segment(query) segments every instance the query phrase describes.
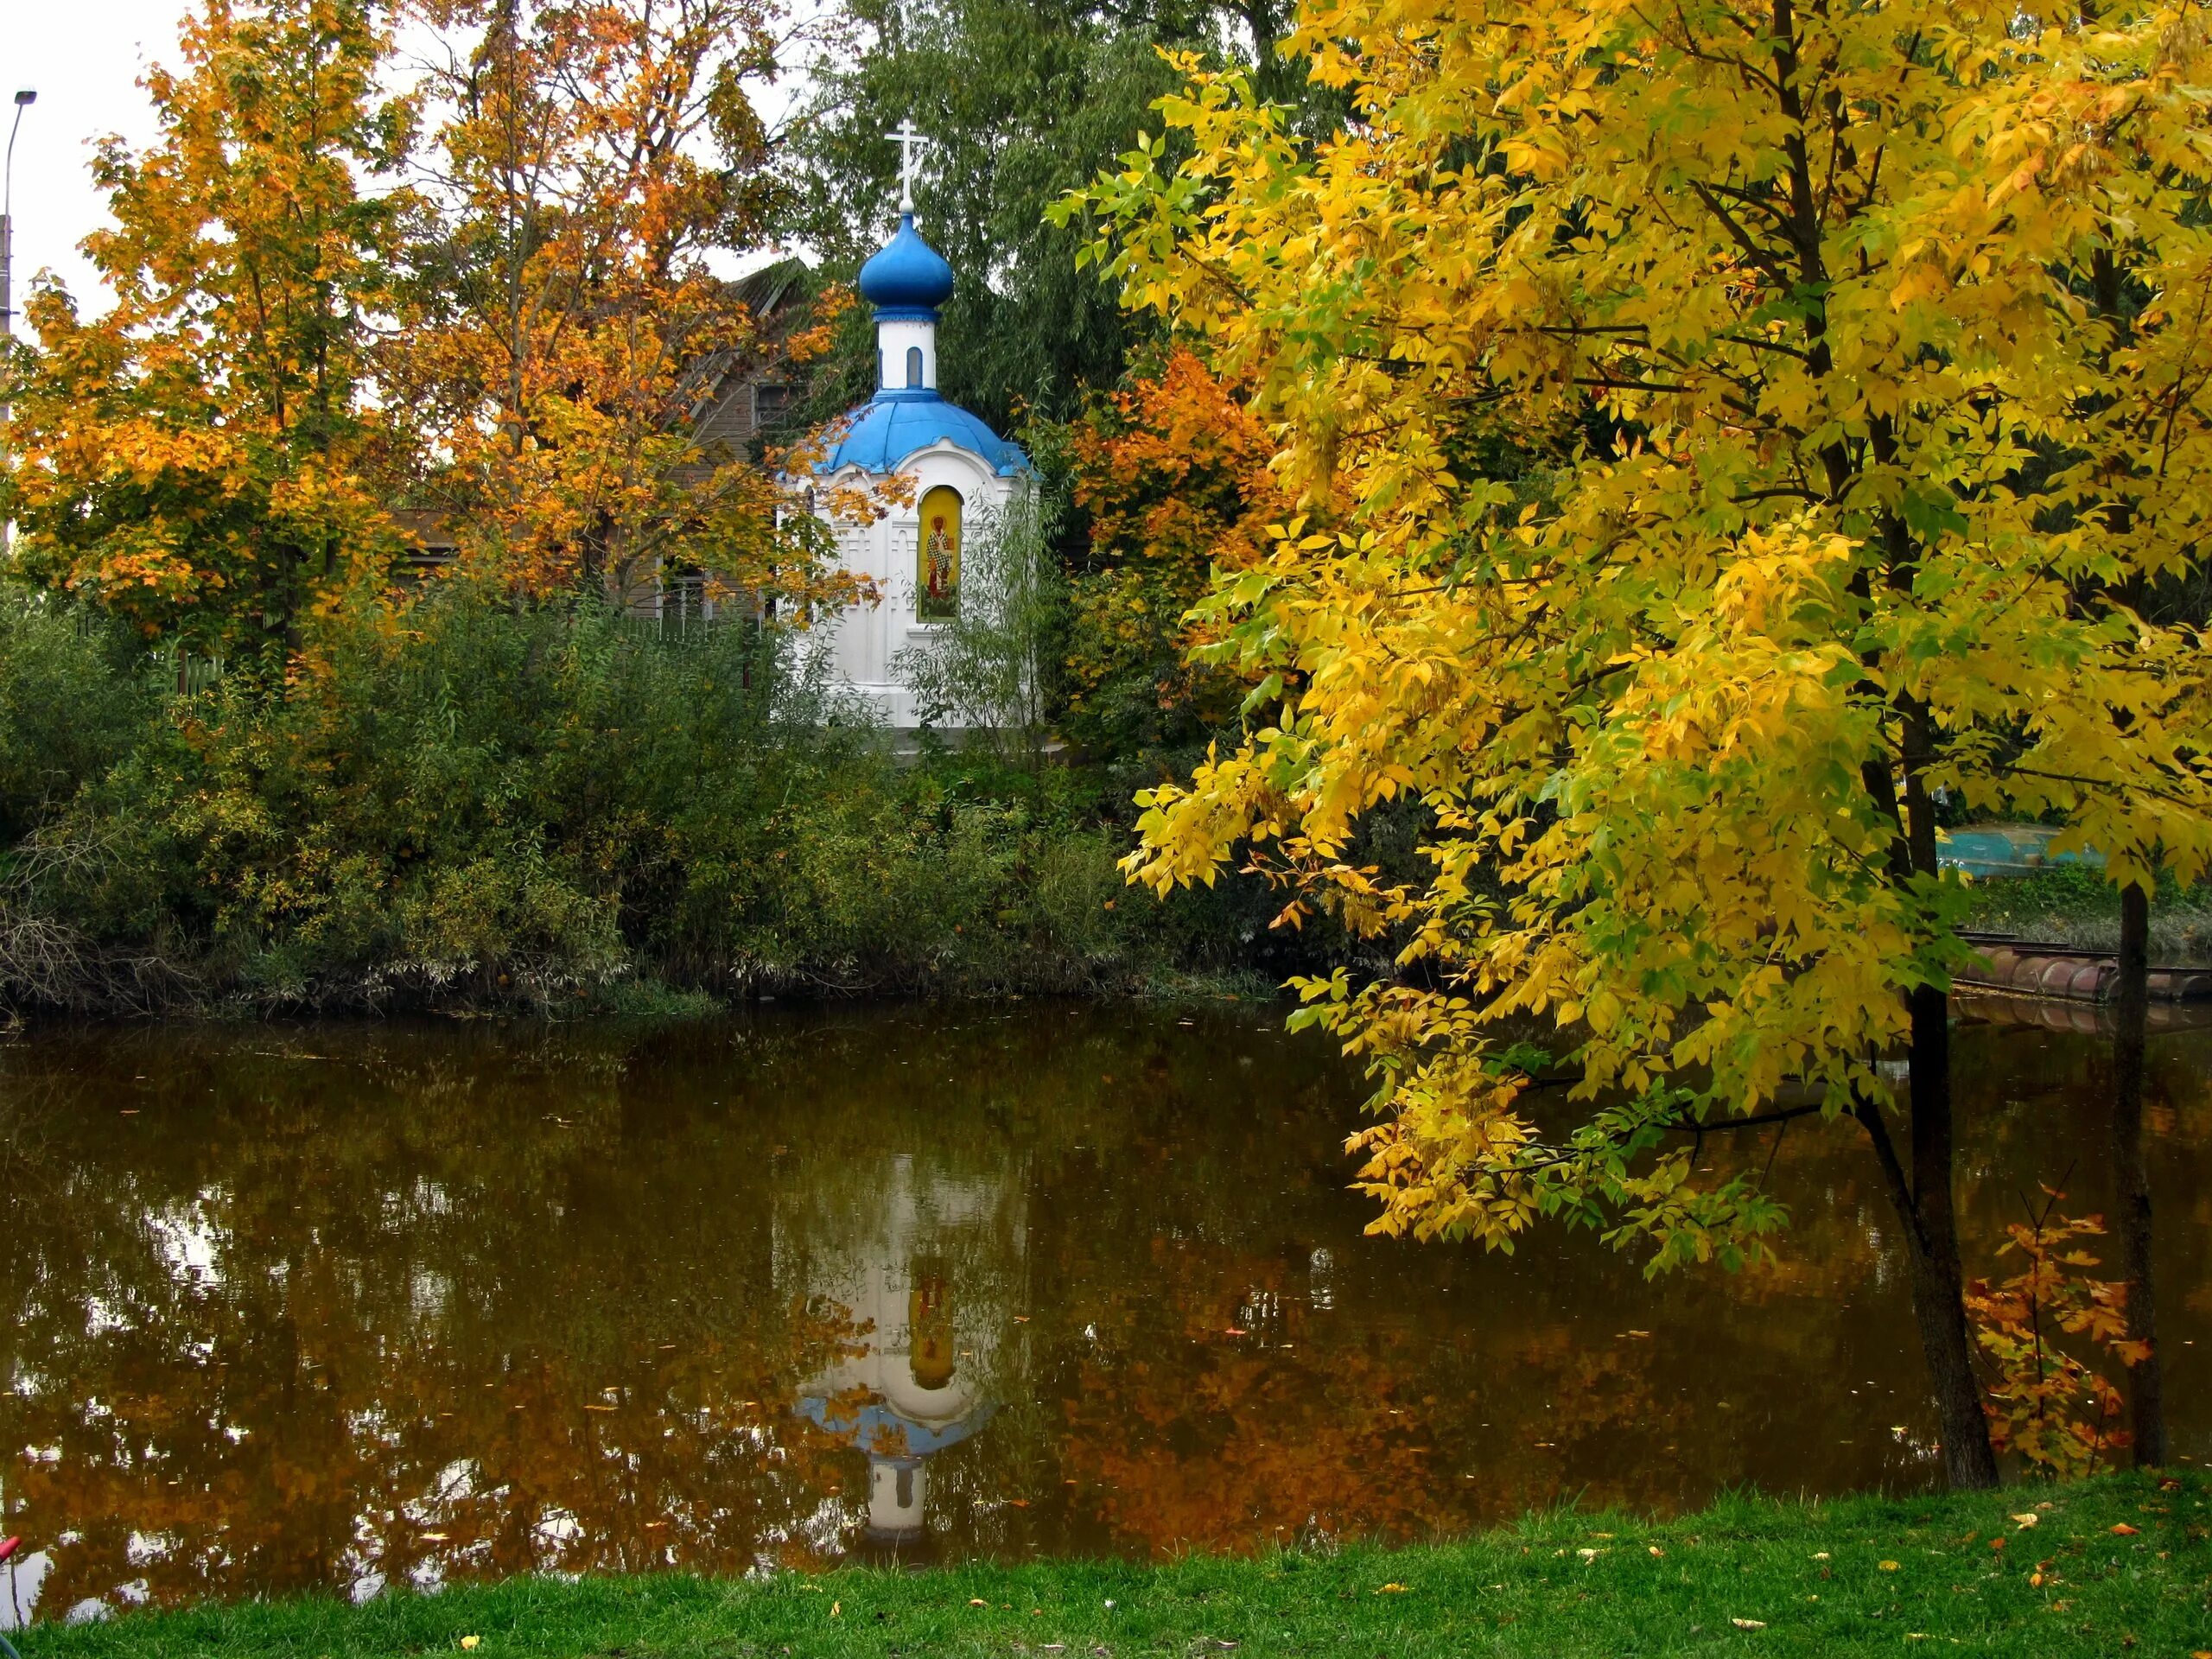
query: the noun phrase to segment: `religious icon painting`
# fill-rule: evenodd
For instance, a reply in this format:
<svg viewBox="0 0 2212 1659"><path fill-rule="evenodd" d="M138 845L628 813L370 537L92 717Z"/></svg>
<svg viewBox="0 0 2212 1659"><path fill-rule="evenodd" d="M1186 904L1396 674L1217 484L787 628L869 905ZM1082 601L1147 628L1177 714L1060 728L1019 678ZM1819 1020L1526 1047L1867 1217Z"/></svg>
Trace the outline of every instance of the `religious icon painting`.
<svg viewBox="0 0 2212 1659"><path fill-rule="evenodd" d="M963 499L958 491L941 485L926 492L920 499L917 580L917 618L925 620L944 620L957 616Z"/></svg>

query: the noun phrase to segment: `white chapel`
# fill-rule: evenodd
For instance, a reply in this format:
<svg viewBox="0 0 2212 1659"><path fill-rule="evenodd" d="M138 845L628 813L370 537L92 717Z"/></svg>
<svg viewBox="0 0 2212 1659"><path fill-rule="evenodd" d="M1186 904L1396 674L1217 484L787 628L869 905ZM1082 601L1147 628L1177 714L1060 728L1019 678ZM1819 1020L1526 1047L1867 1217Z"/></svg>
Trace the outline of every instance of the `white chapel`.
<svg viewBox="0 0 2212 1659"><path fill-rule="evenodd" d="M959 613L964 576L972 603L990 588L990 571L962 568L965 530L1003 508L1031 469L1027 455L974 414L944 399L938 391L938 315L955 287L952 267L916 230L912 190L918 136L908 124L897 134L904 149L899 227L859 272L859 292L873 306L877 338L877 388L872 398L842 417L815 470L816 482L836 488L866 489L900 474L911 484L911 500L866 525L835 520L840 563L851 572L874 579L881 602L848 608L832 622L836 673L851 690L872 702L892 728L911 729L922 723L912 691L899 677L895 660L901 651L922 645Z"/></svg>

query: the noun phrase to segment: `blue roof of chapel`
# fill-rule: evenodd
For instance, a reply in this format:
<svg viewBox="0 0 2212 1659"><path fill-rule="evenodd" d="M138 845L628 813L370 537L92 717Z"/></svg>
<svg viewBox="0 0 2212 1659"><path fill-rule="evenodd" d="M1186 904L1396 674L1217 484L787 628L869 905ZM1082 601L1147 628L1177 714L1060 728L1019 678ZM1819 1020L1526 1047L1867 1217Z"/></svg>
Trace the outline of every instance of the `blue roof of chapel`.
<svg viewBox="0 0 2212 1659"><path fill-rule="evenodd" d="M852 465L875 474L892 474L916 453L946 441L981 458L1001 477L1028 470L1029 460L1019 446L1001 437L976 415L944 399L934 388L885 388L844 416L842 431L815 470L824 476ZM951 267L916 231L912 213L906 213L889 243L862 266L858 284L861 295L874 305L877 320L936 321L937 309L951 293L955 278Z"/></svg>
<svg viewBox="0 0 2212 1659"><path fill-rule="evenodd" d="M935 391L884 391L849 414L842 433L817 467L824 475L854 464L872 474L892 474L914 454L945 440L982 458L999 476L1009 476L1029 468L1029 460L1019 445L998 436L979 416L942 398Z"/></svg>

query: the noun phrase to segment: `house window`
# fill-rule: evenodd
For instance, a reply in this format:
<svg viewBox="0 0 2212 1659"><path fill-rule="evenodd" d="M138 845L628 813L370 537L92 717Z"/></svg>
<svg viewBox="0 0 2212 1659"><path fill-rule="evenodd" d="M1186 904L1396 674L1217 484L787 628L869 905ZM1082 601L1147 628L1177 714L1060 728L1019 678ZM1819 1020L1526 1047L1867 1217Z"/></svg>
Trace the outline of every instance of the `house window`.
<svg viewBox="0 0 2212 1659"><path fill-rule="evenodd" d="M957 491L940 485L921 497L918 550L916 615L922 620L949 620L957 615L963 499Z"/></svg>
<svg viewBox="0 0 2212 1659"><path fill-rule="evenodd" d="M705 574L696 567L671 567L664 570L660 597L659 615L664 632L681 634L702 626L714 619L715 607Z"/></svg>
<svg viewBox="0 0 2212 1659"><path fill-rule="evenodd" d="M753 389L755 431L769 431L782 425L791 411L792 398L791 388L785 385L765 383L757 385Z"/></svg>
<svg viewBox="0 0 2212 1659"><path fill-rule="evenodd" d="M908 389L922 389L924 385L924 354L920 346L910 346L906 353L906 385Z"/></svg>

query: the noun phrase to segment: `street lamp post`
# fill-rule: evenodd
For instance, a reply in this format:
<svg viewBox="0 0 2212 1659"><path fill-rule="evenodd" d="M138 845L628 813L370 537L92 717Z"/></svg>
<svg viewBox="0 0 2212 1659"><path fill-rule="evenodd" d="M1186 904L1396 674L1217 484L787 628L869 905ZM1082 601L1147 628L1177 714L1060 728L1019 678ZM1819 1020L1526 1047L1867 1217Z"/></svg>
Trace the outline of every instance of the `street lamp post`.
<svg viewBox="0 0 2212 1659"><path fill-rule="evenodd" d="M12 339L12 161L16 140L24 110L37 100L35 90L23 87L14 94L15 109L3 161L0 165L0 352L4 352ZM4 385L0 385L0 475L11 469L10 427L12 412L6 399ZM0 555L12 550L13 520L0 519Z"/></svg>
<svg viewBox="0 0 2212 1659"><path fill-rule="evenodd" d="M15 114L11 125L3 164L0 164L0 337L12 337L12 157L23 110L36 101L36 91L27 88L17 91L14 97Z"/></svg>

